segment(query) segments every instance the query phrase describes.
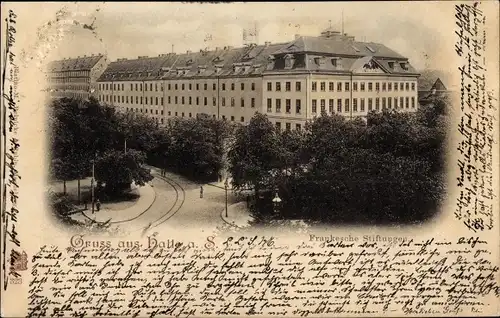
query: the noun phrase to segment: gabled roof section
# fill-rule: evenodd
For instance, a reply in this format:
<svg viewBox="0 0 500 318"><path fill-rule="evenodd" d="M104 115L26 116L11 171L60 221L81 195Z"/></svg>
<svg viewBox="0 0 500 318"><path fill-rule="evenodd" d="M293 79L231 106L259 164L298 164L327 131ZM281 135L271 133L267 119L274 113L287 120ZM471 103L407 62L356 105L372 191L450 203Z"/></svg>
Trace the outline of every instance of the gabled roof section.
<svg viewBox="0 0 500 318"><path fill-rule="evenodd" d="M300 52L307 53L318 53L345 56L363 56L386 57L397 59L404 59L406 58L382 44L370 42L359 42L350 40L346 37L340 37L328 38L320 37L302 36L297 39L284 48L275 52L274 54L296 53Z"/></svg>
<svg viewBox="0 0 500 318"><path fill-rule="evenodd" d="M48 63L48 72L52 72L75 71L90 70L98 63L100 59L104 57L103 55L94 55L90 56L87 56L68 59L59 60Z"/></svg>

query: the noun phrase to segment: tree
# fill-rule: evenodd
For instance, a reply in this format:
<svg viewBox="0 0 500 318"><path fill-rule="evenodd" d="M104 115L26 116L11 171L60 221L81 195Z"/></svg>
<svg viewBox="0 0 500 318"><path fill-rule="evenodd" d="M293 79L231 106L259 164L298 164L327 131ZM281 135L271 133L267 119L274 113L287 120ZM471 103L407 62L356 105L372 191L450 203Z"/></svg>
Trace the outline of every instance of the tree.
<svg viewBox="0 0 500 318"><path fill-rule="evenodd" d="M118 194L125 190L129 189L132 182L140 186L142 186L153 179L150 170L142 167L146 158L143 152L141 152L131 149L126 152L115 150L110 150L104 153L96 160L95 167L95 174L97 182L104 184L105 192L112 195Z"/></svg>
<svg viewBox="0 0 500 318"><path fill-rule="evenodd" d="M253 116L248 125L239 127L236 133L235 141L228 153L229 163L229 168L232 178L233 187L238 190L250 187L254 189L257 195L260 189L268 189L275 184L273 177L283 166L280 160L278 135L274 127L265 115L258 113Z"/></svg>

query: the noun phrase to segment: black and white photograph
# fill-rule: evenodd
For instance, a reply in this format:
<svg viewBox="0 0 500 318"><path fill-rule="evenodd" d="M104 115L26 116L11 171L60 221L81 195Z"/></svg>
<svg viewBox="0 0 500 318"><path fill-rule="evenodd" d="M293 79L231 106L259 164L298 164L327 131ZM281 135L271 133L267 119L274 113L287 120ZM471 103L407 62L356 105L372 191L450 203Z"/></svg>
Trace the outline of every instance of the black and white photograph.
<svg viewBox="0 0 500 318"><path fill-rule="evenodd" d="M110 18L72 26L67 46L61 48L63 58L49 62L47 67L48 125L51 154L49 165L49 193L54 215L68 226L103 226L116 228L221 227L236 228L270 226L285 227L294 223L306 226L337 224L406 224L426 222L438 212L446 193L445 152L451 102L449 96L454 93L447 65L435 65L431 62L438 52L439 39L429 39L431 35L409 36L415 32L408 24L391 31L388 24L374 28L359 23L358 13L339 4L336 13L314 21L301 17L271 33L277 23L269 18L230 18L218 11L211 19L231 24L211 27L232 32L229 38L210 30L210 21L205 21L192 32L181 35L167 28L158 43L155 33L120 26L133 22L125 16L114 16L115 12L101 12ZM160 24L160 28L172 25L179 28L186 22L178 21ZM152 28L155 21L134 22ZM205 4L202 10L226 6ZM108 29L121 30L111 38Z"/></svg>

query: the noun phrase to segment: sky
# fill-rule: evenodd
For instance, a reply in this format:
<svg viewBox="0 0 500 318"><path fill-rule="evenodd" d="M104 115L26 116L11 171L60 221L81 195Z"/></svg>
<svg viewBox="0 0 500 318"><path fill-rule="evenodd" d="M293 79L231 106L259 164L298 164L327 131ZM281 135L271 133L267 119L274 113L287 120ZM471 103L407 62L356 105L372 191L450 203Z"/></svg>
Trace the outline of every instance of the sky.
<svg viewBox="0 0 500 318"><path fill-rule="evenodd" d="M330 25L341 31L343 15L344 32L355 36L356 40L381 43L409 58L411 64L419 70L427 68L447 70L447 56L453 54L454 36L454 3L398 2L356 2L352 3L336 2L270 3L174 3L164 2L120 3L88 2L35 4L31 19L45 25L45 32L58 32L59 36L51 46L51 57L56 58L73 57L100 53L107 54L110 60L121 58L136 58L140 56L155 56L173 51L179 53L207 48L230 46L238 47L243 45L242 33L245 28L257 28L259 45L267 41L275 43L287 42L294 39L295 34L315 36ZM82 27L83 24L92 25L93 31Z"/></svg>

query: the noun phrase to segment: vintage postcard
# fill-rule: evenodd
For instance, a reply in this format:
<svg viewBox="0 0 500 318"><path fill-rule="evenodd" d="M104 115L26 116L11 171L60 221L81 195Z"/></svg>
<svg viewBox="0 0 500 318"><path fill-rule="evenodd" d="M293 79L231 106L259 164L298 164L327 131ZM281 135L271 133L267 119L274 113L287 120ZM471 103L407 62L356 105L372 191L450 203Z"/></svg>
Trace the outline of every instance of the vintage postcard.
<svg viewBox="0 0 500 318"><path fill-rule="evenodd" d="M500 315L499 126L499 3L495 1L413 1L355 2L182 3L178 2L67 2L29 3L1 2L2 136L1 317L321 317L492 316Z"/></svg>

